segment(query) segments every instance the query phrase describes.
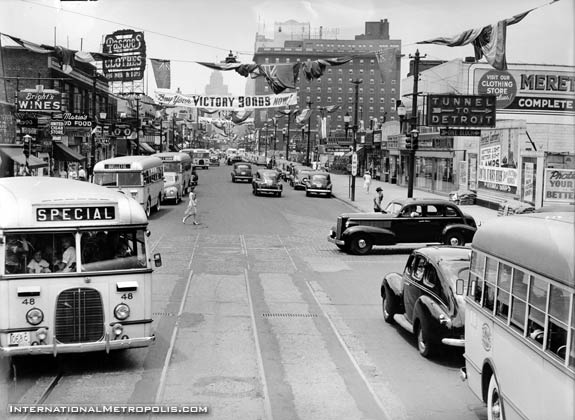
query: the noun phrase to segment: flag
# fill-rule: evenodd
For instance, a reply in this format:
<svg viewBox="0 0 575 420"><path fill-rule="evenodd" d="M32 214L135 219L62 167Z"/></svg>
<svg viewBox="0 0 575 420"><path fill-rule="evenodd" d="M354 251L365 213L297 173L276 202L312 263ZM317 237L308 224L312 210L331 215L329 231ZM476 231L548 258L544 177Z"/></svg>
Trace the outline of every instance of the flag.
<svg viewBox="0 0 575 420"><path fill-rule="evenodd" d="M34 52L44 54L49 54L54 53L54 47L49 46L45 45L41 45L30 42L7 34L1 34L9 38L14 42L27 49Z"/></svg>
<svg viewBox="0 0 575 420"><path fill-rule="evenodd" d="M264 65L260 65L261 70L272 91L276 94L283 92L286 89L295 89L301 63L297 62L298 63L284 64Z"/></svg>
<svg viewBox="0 0 575 420"><path fill-rule="evenodd" d="M319 78L324 74L325 69L328 65L335 66L341 65L351 61L353 57L349 56L343 56L345 57L340 57L325 59L320 59L312 61L310 60L303 64L303 70L307 80L310 80Z"/></svg>
<svg viewBox="0 0 575 420"><path fill-rule="evenodd" d="M171 83L171 71L170 60L150 59L156 83L157 88L162 89L170 89Z"/></svg>
<svg viewBox="0 0 575 420"><path fill-rule="evenodd" d="M394 72L397 66L397 49L393 47L385 48L375 52L376 57L380 70L382 74L386 72Z"/></svg>
<svg viewBox="0 0 575 420"><path fill-rule="evenodd" d="M306 124L307 121L309 121L311 114L311 109L307 108L301 110L299 115L296 116L296 123L300 125Z"/></svg>
<svg viewBox="0 0 575 420"><path fill-rule="evenodd" d="M467 30L457 35L450 37L440 37L418 42L416 44L433 44L449 46L450 47L466 45L472 43L475 51L475 58L479 59L484 56L489 64L497 70L507 70L506 51L506 34L507 26L520 22L529 13L536 9L531 9L527 11L512 17L484 27Z"/></svg>

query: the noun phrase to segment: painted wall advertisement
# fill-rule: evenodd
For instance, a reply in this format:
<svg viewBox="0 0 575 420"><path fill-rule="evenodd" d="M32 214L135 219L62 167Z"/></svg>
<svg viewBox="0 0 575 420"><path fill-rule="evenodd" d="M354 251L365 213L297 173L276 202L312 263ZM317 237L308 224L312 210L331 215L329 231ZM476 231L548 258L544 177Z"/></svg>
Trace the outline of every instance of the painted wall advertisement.
<svg viewBox="0 0 575 420"><path fill-rule="evenodd" d="M481 65L473 66L474 93L481 95L496 95L496 108L506 113L530 113L554 115L575 115L575 82L572 69L566 66L557 66L552 70L535 65L525 65L515 70L511 65L509 70L503 71L497 70Z"/></svg>
<svg viewBox="0 0 575 420"><path fill-rule="evenodd" d="M544 197L543 199L544 203L575 203L575 170L569 169L550 169L545 169L544 182Z"/></svg>

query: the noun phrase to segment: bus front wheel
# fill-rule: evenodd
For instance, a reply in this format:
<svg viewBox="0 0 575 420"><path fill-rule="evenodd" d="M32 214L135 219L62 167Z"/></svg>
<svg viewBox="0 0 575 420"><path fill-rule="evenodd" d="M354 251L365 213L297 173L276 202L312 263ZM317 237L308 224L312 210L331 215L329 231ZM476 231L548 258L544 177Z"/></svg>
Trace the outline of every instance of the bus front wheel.
<svg viewBox="0 0 575 420"><path fill-rule="evenodd" d="M149 218L151 214L151 200L149 197L146 203L145 209L145 213L148 218Z"/></svg>
<svg viewBox="0 0 575 420"><path fill-rule="evenodd" d="M487 410L488 420L505 420L503 409L502 405L501 396L498 385L495 375L492 375L490 379L488 391L487 402Z"/></svg>
<svg viewBox="0 0 575 420"><path fill-rule="evenodd" d="M155 212L159 212L161 209L161 196L162 195L158 196L157 203L155 207Z"/></svg>

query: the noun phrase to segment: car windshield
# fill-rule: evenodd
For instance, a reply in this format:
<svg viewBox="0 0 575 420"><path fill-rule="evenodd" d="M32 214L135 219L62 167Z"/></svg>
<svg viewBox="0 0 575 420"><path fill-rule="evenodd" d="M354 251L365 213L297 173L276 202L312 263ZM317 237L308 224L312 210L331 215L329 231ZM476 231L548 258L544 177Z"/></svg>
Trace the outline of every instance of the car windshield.
<svg viewBox="0 0 575 420"><path fill-rule="evenodd" d="M403 206L399 203L391 202L385 207L384 211L389 214L393 214L395 215L399 214L399 213Z"/></svg>
<svg viewBox="0 0 575 420"><path fill-rule="evenodd" d="M262 173L262 179L265 181L276 181L277 177L277 173L273 172L266 172Z"/></svg>

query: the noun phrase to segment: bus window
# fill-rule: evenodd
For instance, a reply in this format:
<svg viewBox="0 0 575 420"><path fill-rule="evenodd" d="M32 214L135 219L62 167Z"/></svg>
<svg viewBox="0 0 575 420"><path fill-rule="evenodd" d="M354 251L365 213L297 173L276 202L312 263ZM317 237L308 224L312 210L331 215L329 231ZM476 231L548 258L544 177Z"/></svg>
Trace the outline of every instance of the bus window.
<svg viewBox="0 0 575 420"><path fill-rule="evenodd" d="M544 333L545 317L544 313L547 300L547 292L546 283L542 280L532 276L528 305L528 336L542 346L544 338Z"/></svg>
<svg viewBox="0 0 575 420"><path fill-rule="evenodd" d="M511 266L501 263L499 270L499 274L497 284L497 296L496 315L502 318L506 322L509 315L509 304L510 294L509 294L511 283L511 276L512 270Z"/></svg>
<svg viewBox="0 0 575 420"><path fill-rule="evenodd" d="M104 186L109 187L117 186L117 178L116 173L95 173L94 176L94 182L95 184Z"/></svg>
<svg viewBox="0 0 575 420"><path fill-rule="evenodd" d="M133 269L146 268L146 259L144 235L144 230L130 229L132 230L97 230L82 232L81 247L81 272Z"/></svg>
<svg viewBox="0 0 575 420"><path fill-rule="evenodd" d="M125 186L141 186L142 184L141 177L140 173L136 172L117 172L118 180L118 185ZM144 176L146 178L147 171ZM149 182L144 183L150 183Z"/></svg>
<svg viewBox="0 0 575 420"><path fill-rule="evenodd" d="M553 354L565 361L567 344L567 327L569 320L569 312L570 296L568 292L561 288L551 285L550 288L550 303L548 331L546 348Z"/></svg>
<svg viewBox="0 0 575 420"><path fill-rule="evenodd" d="M494 282L497 277L497 272L498 262L494 258L486 257L485 281L485 288L483 296L483 307L493 312L494 306L495 290L495 286Z"/></svg>
<svg viewBox="0 0 575 420"><path fill-rule="evenodd" d="M524 333L525 327L526 303L529 278L528 274L523 271L518 269L514 269L513 276L511 311L511 316L510 325L518 330L522 334Z"/></svg>
<svg viewBox="0 0 575 420"><path fill-rule="evenodd" d="M34 274L60 272L76 272L76 249L74 236L72 232L51 234L37 233L29 234L25 236L13 234L6 234L7 241L5 270L6 274Z"/></svg>
<svg viewBox="0 0 575 420"><path fill-rule="evenodd" d="M571 368L575 368L575 302L573 302L572 306L571 304L572 309L571 314L571 326L570 337L571 335L570 351L568 361L569 365Z"/></svg>

